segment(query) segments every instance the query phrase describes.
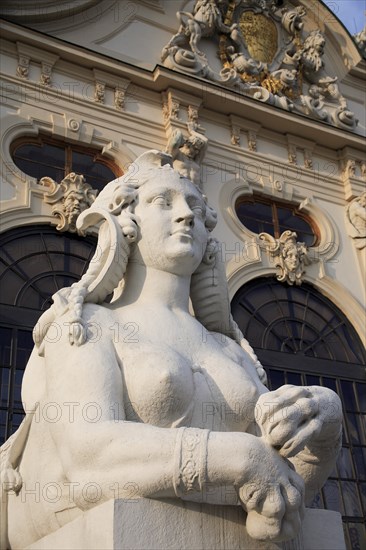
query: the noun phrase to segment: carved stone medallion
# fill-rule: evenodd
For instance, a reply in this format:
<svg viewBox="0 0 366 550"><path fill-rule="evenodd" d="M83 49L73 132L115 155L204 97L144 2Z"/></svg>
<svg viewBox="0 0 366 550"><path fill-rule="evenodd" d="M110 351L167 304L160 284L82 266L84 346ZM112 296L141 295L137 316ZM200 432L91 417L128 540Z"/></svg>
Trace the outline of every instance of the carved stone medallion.
<svg viewBox="0 0 366 550"><path fill-rule="evenodd" d="M272 19L261 14L257 14L249 10L242 13L239 25L250 55L254 60L265 63L271 63L273 60L278 48L278 35L276 25Z"/></svg>

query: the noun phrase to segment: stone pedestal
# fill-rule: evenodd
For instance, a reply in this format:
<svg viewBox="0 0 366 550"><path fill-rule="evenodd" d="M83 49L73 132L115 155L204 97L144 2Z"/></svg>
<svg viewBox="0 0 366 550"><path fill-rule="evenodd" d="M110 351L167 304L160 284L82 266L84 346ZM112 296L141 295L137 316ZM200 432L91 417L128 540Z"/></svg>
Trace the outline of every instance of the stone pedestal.
<svg viewBox="0 0 366 550"><path fill-rule="evenodd" d="M139 499L133 501L119 500L109 501L89 511L60 529L29 546L29 550L89 550L158 550L327 550L345 550L345 545L340 514L336 512L307 509L301 533L296 540L282 544L270 543L262 543L249 537L245 528L245 514L240 507L230 506L215 506L183 502Z"/></svg>

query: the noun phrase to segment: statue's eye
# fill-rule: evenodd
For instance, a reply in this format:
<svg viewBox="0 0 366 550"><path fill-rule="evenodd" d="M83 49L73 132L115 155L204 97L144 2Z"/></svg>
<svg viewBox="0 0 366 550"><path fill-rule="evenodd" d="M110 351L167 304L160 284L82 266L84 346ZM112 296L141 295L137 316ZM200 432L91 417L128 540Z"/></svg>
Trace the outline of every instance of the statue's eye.
<svg viewBox="0 0 366 550"><path fill-rule="evenodd" d="M165 197L161 195L154 197L151 202L154 204L161 206L169 206L169 200Z"/></svg>

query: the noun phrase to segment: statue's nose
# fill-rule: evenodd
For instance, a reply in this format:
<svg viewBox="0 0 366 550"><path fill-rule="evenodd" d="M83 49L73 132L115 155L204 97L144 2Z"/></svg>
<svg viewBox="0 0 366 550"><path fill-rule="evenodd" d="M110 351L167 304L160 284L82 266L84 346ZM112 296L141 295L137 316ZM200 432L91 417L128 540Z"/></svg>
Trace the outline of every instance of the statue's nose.
<svg viewBox="0 0 366 550"><path fill-rule="evenodd" d="M177 217L175 221L180 224L183 223L188 226L193 227L194 225L194 216L192 212L186 213L181 215Z"/></svg>
<svg viewBox="0 0 366 550"><path fill-rule="evenodd" d="M188 226L193 227L194 223L194 214L192 210L185 200L181 200L176 206L176 213L175 222L181 224L183 223Z"/></svg>

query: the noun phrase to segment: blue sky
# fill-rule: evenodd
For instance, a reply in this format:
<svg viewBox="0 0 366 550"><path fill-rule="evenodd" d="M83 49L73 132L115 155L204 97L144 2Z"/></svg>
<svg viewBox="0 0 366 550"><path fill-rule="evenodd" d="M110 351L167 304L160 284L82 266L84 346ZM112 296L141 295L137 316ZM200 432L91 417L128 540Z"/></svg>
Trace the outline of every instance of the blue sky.
<svg viewBox="0 0 366 550"><path fill-rule="evenodd" d="M324 0L324 2L328 7L342 22L352 35L362 30L365 24L366 0Z"/></svg>

